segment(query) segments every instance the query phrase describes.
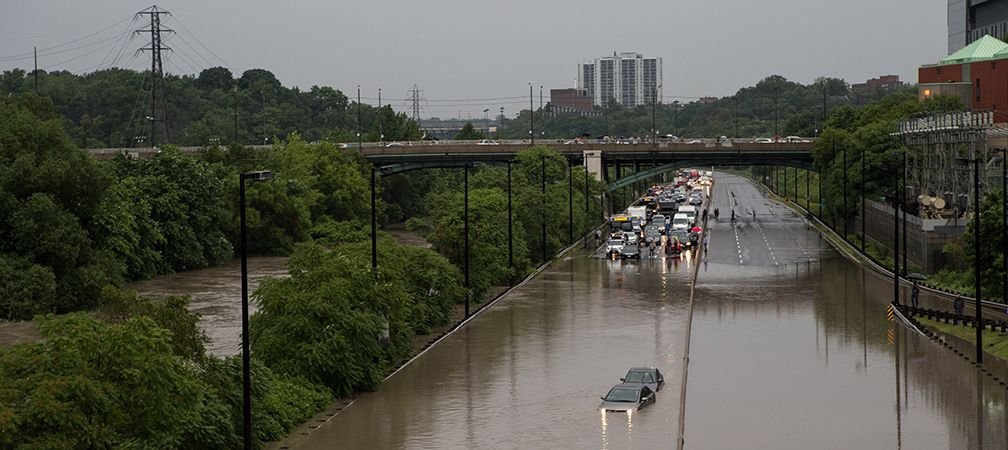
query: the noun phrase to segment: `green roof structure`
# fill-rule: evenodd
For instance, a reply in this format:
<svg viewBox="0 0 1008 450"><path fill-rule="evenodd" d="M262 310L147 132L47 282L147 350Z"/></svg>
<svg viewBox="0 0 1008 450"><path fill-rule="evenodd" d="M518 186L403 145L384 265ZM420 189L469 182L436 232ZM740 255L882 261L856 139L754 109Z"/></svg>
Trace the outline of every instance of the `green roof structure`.
<svg viewBox="0 0 1008 450"><path fill-rule="evenodd" d="M1008 55L1008 44L1001 40L988 35L983 35L980 39L940 60L939 64L954 64L969 63L981 60L990 59L995 57L999 54Z"/></svg>

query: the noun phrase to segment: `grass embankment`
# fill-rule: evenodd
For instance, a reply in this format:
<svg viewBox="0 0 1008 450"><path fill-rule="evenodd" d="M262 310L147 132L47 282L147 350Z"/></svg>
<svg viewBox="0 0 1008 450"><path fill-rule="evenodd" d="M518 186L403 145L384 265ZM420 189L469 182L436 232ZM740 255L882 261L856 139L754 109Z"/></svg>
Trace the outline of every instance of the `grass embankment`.
<svg viewBox="0 0 1008 450"><path fill-rule="evenodd" d="M924 325L950 335L955 336L971 343L975 343L975 328L959 325L947 324L943 322L928 319L920 317L914 317L918 322ZM987 353L1004 360L1008 360L1008 334L989 330L984 330L983 334L984 350Z"/></svg>

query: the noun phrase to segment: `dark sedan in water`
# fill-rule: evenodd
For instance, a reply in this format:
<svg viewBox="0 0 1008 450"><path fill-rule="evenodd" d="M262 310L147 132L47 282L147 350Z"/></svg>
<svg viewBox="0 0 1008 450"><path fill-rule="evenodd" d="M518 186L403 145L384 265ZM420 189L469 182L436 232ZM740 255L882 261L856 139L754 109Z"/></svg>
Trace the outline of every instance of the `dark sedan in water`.
<svg viewBox="0 0 1008 450"><path fill-rule="evenodd" d="M601 397L602 401L599 407L600 410L607 411L635 411L643 408L655 402L656 398L655 393L647 385L633 383L629 384L625 383L623 384L615 385L606 396Z"/></svg>
<svg viewBox="0 0 1008 450"><path fill-rule="evenodd" d="M640 367L636 368L631 368L621 380L626 384L632 383L645 385L653 391L659 391L665 384L662 373L656 368L652 367Z"/></svg>

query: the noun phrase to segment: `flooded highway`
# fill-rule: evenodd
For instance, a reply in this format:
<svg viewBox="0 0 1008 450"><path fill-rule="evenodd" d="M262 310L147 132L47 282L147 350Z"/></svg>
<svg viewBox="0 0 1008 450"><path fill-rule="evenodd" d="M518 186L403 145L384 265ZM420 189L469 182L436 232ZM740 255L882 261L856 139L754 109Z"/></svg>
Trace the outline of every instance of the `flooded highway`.
<svg viewBox="0 0 1008 450"><path fill-rule="evenodd" d="M738 177L719 174L712 198L721 220L710 222L710 256L699 264L686 409L685 448L712 449L741 448L807 449L824 448L1002 449L1008 445L1005 389L950 351L886 319L884 310L892 295L889 281L837 256L802 217L766 199L752 184ZM689 276L695 261L662 258L623 262L598 259L580 251L558 262L388 380L377 392L366 394L293 447L307 449L339 447L380 449L503 448L669 448L675 445ZM633 414L598 412L599 398L632 366L659 366L667 382L655 405ZM734 224L728 219L733 207L738 217Z"/></svg>
<svg viewBox="0 0 1008 450"><path fill-rule="evenodd" d="M1008 449L1006 389L950 351L886 318L885 309L892 296L892 281L839 257L803 218L764 197L756 187L742 178L718 173L711 200L721 219L709 221L710 253L705 259L659 257L625 261L603 259L588 251L572 252L389 378L376 392L365 394L311 433L283 443L299 449L359 448L376 449L529 448L670 448L675 447L690 278L698 263L685 417L685 447L701 449L780 448ZM194 308L205 315L204 326L214 339L213 353L234 354L238 340L238 267L202 270L197 278L162 278L132 286L146 293L194 294ZM631 366L657 366L667 380L655 404L633 414L598 411L599 400ZM284 274L283 260L261 258L252 267L256 277ZM732 208L738 217L734 224L729 219Z"/></svg>

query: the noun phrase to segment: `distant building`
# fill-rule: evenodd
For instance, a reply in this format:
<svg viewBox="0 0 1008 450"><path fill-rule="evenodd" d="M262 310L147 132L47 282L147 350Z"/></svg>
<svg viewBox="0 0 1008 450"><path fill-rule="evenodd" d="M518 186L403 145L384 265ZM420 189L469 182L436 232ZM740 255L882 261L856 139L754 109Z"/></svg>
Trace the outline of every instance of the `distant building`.
<svg viewBox="0 0 1008 450"><path fill-rule="evenodd" d="M1008 0L948 0L948 14L947 18L948 30L948 54L953 53L978 40L985 35L991 35L999 38L1008 35Z"/></svg>
<svg viewBox="0 0 1008 450"><path fill-rule="evenodd" d="M918 70L918 95L922 100L939 95L950 95L958 97L969 110L994 110L1002 114L995 114L995 122L1005 122L1008 117L1004 112L1008 112L1008 86L1005 82L1008 77L1008 44L991 36L984 36L972 43L940 60L937 64L921 66Z"/></svg>
<svg viewBox="0 0 1008 450"><path fill-rule="evenodd" d="M593 108L592 100L587 94L586 89L567 88L563 89L550 89L550 111L553 113L590 113Z"/></svg>
<svg viewBox="0 0 1008 450"><path fill-rule="evenodd" d="M647 58L638 53L624 52L578 64L578 76L577 89L582 90L594 105L604 106L612 102L628 107L634 107L640 105L648 105L660 100L662 93L662 59L657 57Z"/></svg>
<svg viewBox="0 0 1008 450"><path fill-rule="evenodd" d="M887 89L902 86L903 84L900 80L898 75L886 75L870 79L863 83L852 84L851 88L855 90L872 90Z"/></svg>
<svg viewBox="0 0 1008 450"><path fill-rule="evenodd" d="M698 102L702 104L710 104L714 103L719 99L716 97L709 96L699 97Z"/></svg>

